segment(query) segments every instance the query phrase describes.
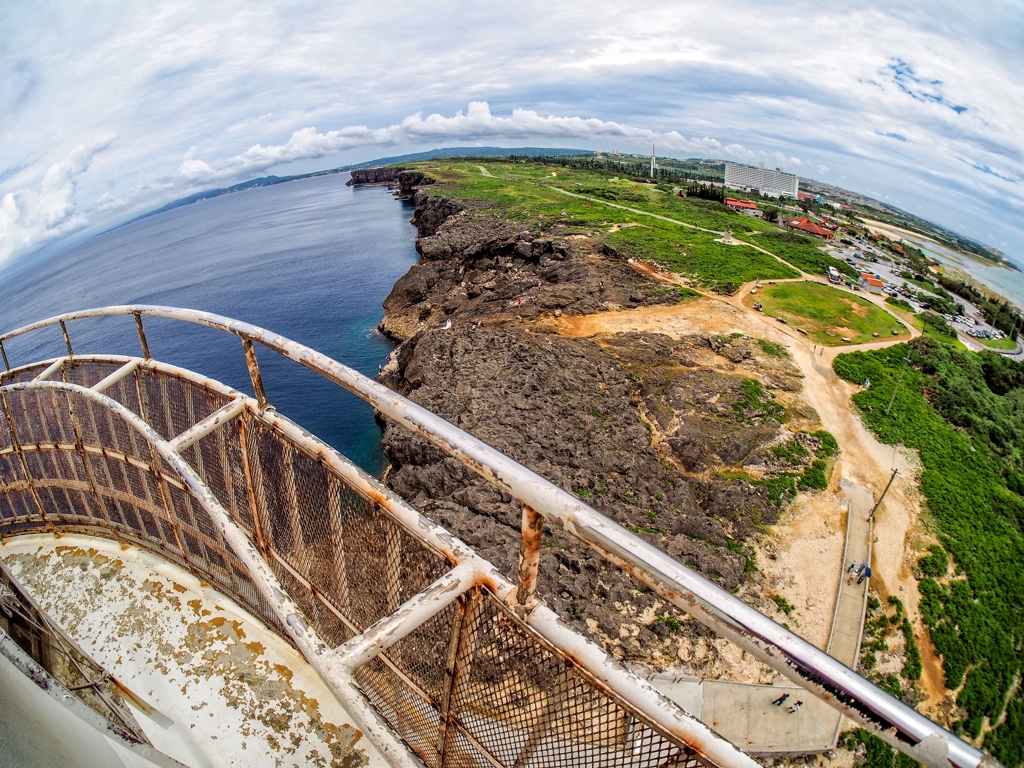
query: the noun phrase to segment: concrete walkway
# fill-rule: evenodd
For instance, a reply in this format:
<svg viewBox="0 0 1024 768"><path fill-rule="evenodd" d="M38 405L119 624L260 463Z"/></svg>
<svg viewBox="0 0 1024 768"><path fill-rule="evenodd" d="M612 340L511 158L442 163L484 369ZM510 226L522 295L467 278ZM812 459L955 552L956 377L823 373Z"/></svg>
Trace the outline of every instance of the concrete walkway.
<svg viewBox="0 0 1024 768"><path fill-rule="evenodd" d="M663 673L648 678L655 686L684 709L740 748L754 756L781 756L823 752L834 748L842 723L842 715L803 689L782 677L776 685L759 685L673 676ZM826 651L847 666L854 667L859 653L867 597L868 579L858 585L855 577L851 582L846 571L851 561L870 562L872 525L867 519L874 504L871 491L844 478L840 483L845 496L842 503L848 514L844 562L836 576L840 581L832 628ZM784 694L790 695L782 706L773 706L772 702ZM788 708L799 700L804 703L794 714Z"/></svg>

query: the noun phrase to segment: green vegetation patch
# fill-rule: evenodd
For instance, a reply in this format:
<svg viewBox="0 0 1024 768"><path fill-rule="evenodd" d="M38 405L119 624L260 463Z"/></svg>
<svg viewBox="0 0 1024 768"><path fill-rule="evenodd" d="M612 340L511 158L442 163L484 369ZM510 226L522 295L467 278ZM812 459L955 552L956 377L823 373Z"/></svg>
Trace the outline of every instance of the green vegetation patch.
<svg viewBox="0 0 1024 768"><path fill-rule="evenodd" d="M810 434L820 441L819 446L816 452L816 456L820 458L832 458L838 451L838 443L835 437L831 433L826 430L819 430Z"/></svg>
<svg viewBox="0 0 1024 768"><path fill-rule="evenodd" d="M741 384L741 398L734 403L733 407L745 414L750 418L772 418L782 423L785 410L775 402L770 392L757 379L744 379Z"/></svg>
<svg viewBox="0 0 1024 768"><path fill-rule="evenodd" d="M861 728L858 728L844 734L840 739L839 746L849 750L862 752L863 757L858 763L865 768L917 768L921 765L911 758L895 750L878 737Z"/></svg>
<svg viewBox="0 0 1024 768"><path fill-rule="evenodd" d="M789 353L784 346L766 339L758 339L757 344L760 349L767 354L772 356L781 358L788 357Z"/></svg>
<svg viewBox="0 0 1024 768"><path fill-rule="evenodd" d="M818 459L814 459L809 466L803 470L799 483L799 487L803 489L824 490L828 487L829 480L828 465L824 460Z"/></svg>
<svg viewBox="0 0 1024 768"><path fill-rule="evenodd" d="M670 271L687 277L700 287L725 293L731 293L744 283L759 279L781 279L797 277L798 273L768 255L742 245L727 245L717 241L720 236L649 218L639 226L624 228L608 235L607 241L627 255L651 260Z"/></svg>
<svg viewBox="0 0 1024 768"><path fill-rule="evenodd" d="M914 307L906 299L893 297L890 296L885 299L886 303L905 311L912 312Z"/></svg>
<svg viewBox="0 0 1024 768"><path fill-rule="evenodd" d="M903 335L907 330L890 314L868 300L831 286L809 281L802 281L765 286L757 296L745 297L745 303L761 302L765 315L784 318L790 325L804 329L812 340L823 345L854 344L872 341L876 332L880 337L891 338L894 330ZM842 338L849 338L852 342L843 342Z"/></svg>
<svg viewBox="0 0 1024 768"><path fill-rule="evenodd" d="M1007 337L1000 339L977 339L981 344L992 349L1005 350L1015 350L1017 347L1017 342Z"/></svg>
<svg viewBox="0 0 1024 768"><path fill-rule="evenodd" d="M803 463L803 459L807 458L810 454L809 452L800 441L794 439L780 445L771 447L771 450L775 455L783 459L792 465L798 465Z"/></svg>
<svg viewBox="0 0 1024 768"><path fill-rule="evenodd" d="M741 284L758 278L779 279L798 277L798 273L771 256L743 245L726 245L716 242L724 231L741 228L745 231L776 230L770 223L738 214L718 201L681 197L665 186L642 183L632 178L620 178L611 171L598 168L555 167L534 162L488 161L487 166L492 176L482 176L475 161L457 159L414 164L438 180L439 184L424 189L433 194L489 205L499 216L534 227L562 226L564 232L586 234L607 242L632 257L648 259L693 281L699 287L729 293Z"/></svg>
<svg viewBox="0 0 1024 768"><path fill-rule="evenodd" d="M994 353L964 353L926 339L917 339L913 344L837 356L833 367L842 378L858 383L869 377L874 386L853 396L868 426L884 444L903 444L918 451L923 467L920 486L939 531L942 549L951 555L957 569L954 578L923 575L920 584L922 616L944 667L946 686L960 690L956 701L968 714L958 727L973 739L981 735L987 721L994 728L984 736L984 748L1008 767L1024 762L1024 693L1013 682L1024 673L1020 644L1024 634L1024 497L1024 366ZM941 573L942 558L934 550L920 562L922 572ZM885 414L906 355L911 359L889 415Z"/></svg>
<svg viewBox="0 0 1024 768"><path fill-rule="evenodd" d="M774 229L747 234L740 234L739 238L757 245L807 273L817 275L826 275L830 266L836 269L842 274L854 279L858 278L859 274L853 267L821 250L821 241L793 232Z"/></svg>
<svg viewBox="0 0 1024 768"><path fill-rule="evenodd" d="M954 348L961 351L967 351L967 347L954 335L950 336L939 330L934 326L926 323L923 316L929 312L918 313L909 318L910 323L926 337L937 342ZM945 323L942 317L937 318Z"/></svg>

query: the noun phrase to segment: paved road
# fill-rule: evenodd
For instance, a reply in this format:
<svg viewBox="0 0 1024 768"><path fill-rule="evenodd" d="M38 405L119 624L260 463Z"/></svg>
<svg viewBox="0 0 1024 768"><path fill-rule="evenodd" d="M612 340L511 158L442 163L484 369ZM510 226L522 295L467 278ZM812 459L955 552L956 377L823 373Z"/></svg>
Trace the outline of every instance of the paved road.
<svg viewBox="0 0 1024 768"><path fill-rule="evenodd" d="M843 716L801 688L784 679L775 685L753 685L733 682L674 677L663 674L652 677L651 682L684 709L740 748L754 755L776 756L822 752L834 748ZM844 565L835 569L834 577L841 580L827 652L847 666L854 667L859 652L864 620L868 581L859 584L847 578L846 569L851 561L870 561L872 524L867 520L874 503L871 491L844 478L841 487L845 495L843 506L848 511ZM785 693L790 695L783 706L773 706L772 702ZM800 700L804 704L796 713L790 713L787 707Z"/></svg>

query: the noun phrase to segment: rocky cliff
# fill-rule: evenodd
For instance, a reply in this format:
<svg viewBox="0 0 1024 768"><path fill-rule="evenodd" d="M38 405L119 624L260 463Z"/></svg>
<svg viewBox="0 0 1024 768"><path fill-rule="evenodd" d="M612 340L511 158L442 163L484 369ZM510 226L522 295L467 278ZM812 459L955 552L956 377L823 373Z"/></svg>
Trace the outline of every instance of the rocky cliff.
<svg viewBox="0 0 1024 768"><path fill-rule="evenodd" d="M570 491L643 538L731 590L755 576L742 543L760 524L773 522L783 501L766 486L728 477L721 468L756 467L771 459L766 447L786 436L770 405L746 394L743 373L754 372L780 389L798 389L798 373L788 362L763 356L744 339L676 338L650 333L615 334L586 339L559 336L554 318L680 302L677 286L648 280L612 249L560 233L557 224L543 232L506 219L500 209L448 199L435 188L414 192L420 259L393 287L380 328L400 343L380 380ZM704 630L586 548L558 532L545 529L539 592L552 607L619 657L666 666L679 662L681 644ZM390 462L389 485L513 577L516 568L521 510L517 503L414 434L385 419L383 447Z"/></svg>

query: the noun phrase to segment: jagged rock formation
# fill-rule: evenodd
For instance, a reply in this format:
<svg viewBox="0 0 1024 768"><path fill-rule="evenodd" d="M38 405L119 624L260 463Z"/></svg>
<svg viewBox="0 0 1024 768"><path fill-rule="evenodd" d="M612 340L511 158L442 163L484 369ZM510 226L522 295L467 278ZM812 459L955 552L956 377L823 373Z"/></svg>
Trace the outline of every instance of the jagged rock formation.
<svg viewBox="0 0 1024 768"><path fill-rule="evenodd" d="M747 579L748 561L739 544L760 523L774 521L777 509L762 486L715 475L716 468L752 461L783 434L779 422L739 406L743 378L700 366L695 360L708 354L730 367L753 362L754 352L744 344L698 337L678 341L659 334L617 334L590 341L553 334L550 318L679 301L677 288L642 277L616 251L506 221L497 210L421 190L414 193L421 260L394 285L380 328L401 343L381 377L385 383L565 488L641 537L730 589ZM561 615L624 659L675 659L681 637L704 632L691 622L657 620L678 613L585 547L555 531L546 530L540 573L539 592ZM519 505L453 459L400 426L384 420L383 448L392 466L387 482L398 492L512 576L516 568L521 510ZM770 374L793 389L794 371L779 365Z"/></svg>
<svg viewBox="0 0 1024 768"><path fill-rule="evenodd" d="M397 187L399 191L398 198L411 198L418 187L432 184L435 180L419 171L409 171L398 167L373 169L353 170L350 179L346 184L347 186L360 185L385 185L391 188Z"/></svg>

